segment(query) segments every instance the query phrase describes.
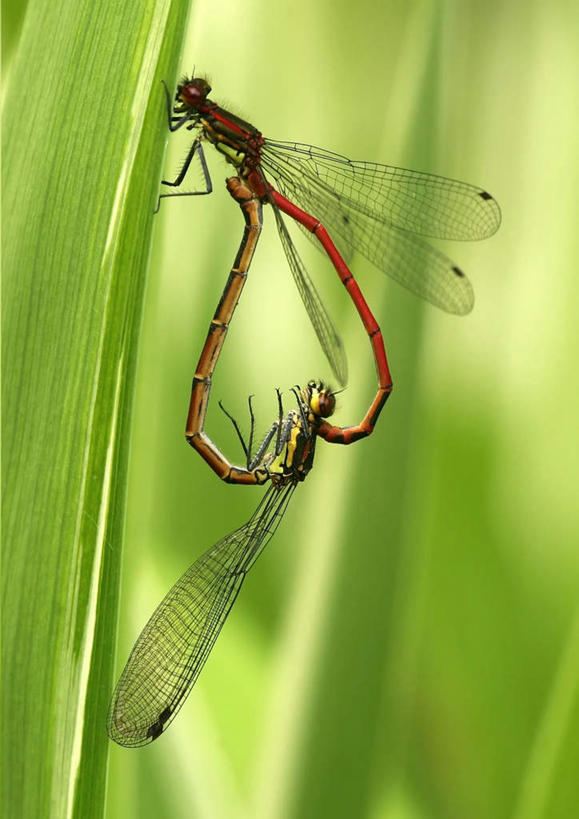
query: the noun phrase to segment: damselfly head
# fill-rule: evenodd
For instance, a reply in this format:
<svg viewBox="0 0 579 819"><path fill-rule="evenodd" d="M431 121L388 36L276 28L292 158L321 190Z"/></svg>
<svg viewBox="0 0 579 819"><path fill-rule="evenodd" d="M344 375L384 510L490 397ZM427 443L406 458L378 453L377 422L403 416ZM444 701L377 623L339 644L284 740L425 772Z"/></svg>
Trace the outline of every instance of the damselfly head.
<svg viewBox="0 0 579 819"><path fill-rule="evenodd" d="M193 77L189 78L185 77L179 84L177 88L177 97L188 107L195 108L204 103L211 90L210 84L204 79L200 77Z"/></svg>
<svg viewBox="0 0 579 819"><path fill-rule="evenodd" d="M314 414L319 417L324 418L331 416L335 409L336 402L334 392L320 381L310 381L305 388L302 389L302 397Z"/></svg>

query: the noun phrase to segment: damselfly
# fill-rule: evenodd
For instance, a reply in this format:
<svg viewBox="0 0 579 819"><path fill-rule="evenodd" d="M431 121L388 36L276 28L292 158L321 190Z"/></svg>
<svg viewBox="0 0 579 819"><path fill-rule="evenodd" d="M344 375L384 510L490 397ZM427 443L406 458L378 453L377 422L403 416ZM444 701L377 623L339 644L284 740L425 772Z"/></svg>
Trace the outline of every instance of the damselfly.
<svg viewBox="0 0 579 819"><path fill-rule="evenodd" d="M191 76L179 82L174 103L166 86L169 128L172 132L184 127L197 133L177 178L163 183L178 188L183 182L194 156L198 154L205 179L205 191L165 194L161 197L207 194L213 189L201 142L209 141L236 169L238 175L255 195L272 206L282 244L300 293L322 347L337 378L344 384L347 376L345 356L339 337L290 237L281 213L287 214L321 243L363 318L364 306L360 304L347 263L354 249L407 288L446 311L464 315L473 308L473 288L461 269L422 237L475 241L492 235L500 224L500 206L486 190L449 178L363 161L356 161L307 144L266 139L259 130L209 99L211 87L204 78Z"/></svg>
<svg viewBox="0 0 579 819"><path fill-rule="evenodd" d="M128 747L137 747L153 741L164 731L182 705L198 676L237 597L246 575L275 532L297 483L303 481L312 467L319 426L333 411L336 402L333 393L321 384L310 382L304 389L294 390L298 407L283 416L279 395L280 412L269 440L275 439L275 447L267 454L263 454L255 467L271 482L251 519L244 525L221 540L198 559L176 583L158 606L137 640L119 680L112 699L107 722L108 735L119 744Z"/></svg>

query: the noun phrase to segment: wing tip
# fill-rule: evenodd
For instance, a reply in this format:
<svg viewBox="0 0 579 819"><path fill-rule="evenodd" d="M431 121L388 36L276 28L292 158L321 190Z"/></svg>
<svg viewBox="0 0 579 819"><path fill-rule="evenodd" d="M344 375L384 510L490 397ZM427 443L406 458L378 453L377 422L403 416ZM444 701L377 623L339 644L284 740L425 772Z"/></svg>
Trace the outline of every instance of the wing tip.
<svg viewBox="0 0 579 819"><path fill-rule="evenodd" d="M485 231L481 234L480 238L484 239L492 236L496 233L500 226L502 221L502 214L500 206L497 200L486 190L480 190L478 194L479 197L483 202L488 203L492 211L492 218L487 226Z"/></svg>

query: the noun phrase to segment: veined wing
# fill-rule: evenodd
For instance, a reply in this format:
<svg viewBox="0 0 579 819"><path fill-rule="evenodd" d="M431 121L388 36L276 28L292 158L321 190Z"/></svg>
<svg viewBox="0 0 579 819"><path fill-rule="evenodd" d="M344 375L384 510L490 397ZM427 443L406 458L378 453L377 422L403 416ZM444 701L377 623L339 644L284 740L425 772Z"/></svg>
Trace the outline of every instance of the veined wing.
<svg viewBox="0 0 579 819"><path fill-rule="evenodd" d="M281 213L273 200L271 200L272 208L274 212L281 242L300 295L323 350L338 381L344 386L347 382L347 360L342 342L324 305L291 239Z"/></svg>
<svg viewBox="0 0 579 819"><path fill-rule="evenodd" d="M332 189L322 176L314 173L312 163L307 161L317 149L302 145L306 159L302 159L300 154L294 155L289 149L280 155L279 151L272 160L272 148L263 157L264 168L274 178L281 193L321 221L335 241L340 237L342 245L350 243L380 269L413 292L446 311L462 315L470 311L474 303L474 295L471 284L460 268L446 255L426 242L410 228L422 228L420 207L415 205L416 211L408 211L416 219L405 228L388 221L388 212L381 214L380 220L371 215L373 209L363 207L345 192L347 186L342 184L342 194ZM493 202L499 217L498 207L491 198L483 199L480 189L452 180L404 171L408 176L426 180L425 185L436 192L437 188L447 191L447 200L455 203L451 209L440 208L440 214L444 215L459 209L461 201L473 203L484 211L489 203ZM355 190L363 184L360 166L366 167L372 163L355 163L339 157ZM451 233L447 224L445 234L440 228L439 235L467 238L466 231L457 228ZM366 198L375 209L375 200L370 198L378 183L370 177L370 192L366 191ZM388 171L394 176L400 169L374 165L384 177ZM451 185L462 192L461 196L450 196ZM471 234L470 238L482 238L479 219L479 236ZM432 196L423 202L438 201Z"/></svg>
<svg viewBox="0 0 579 819"><path fill-rule="evenodd" d="M119 744L128 747L137 747L151 742L161 734L177 713L195 682L233 605L247 573L276 530L295 487L291 483L278 489L271 483L252 518L243 526L221 540L195 562L170 590L153 614L137 640L117 685L109 709L107 728L110 737Z"/></svg>
<svg viewBox="0 0 579 819"><path fill-rule="evenodd" d="M384 224L427 237L460 240L475 240L489 237L498 229L501 219L500 209L495 199L482 188L446 177L364 161L354 161L335 153L302 143L273 141L268 139L263 147L264 165L274 177L288 175L304 178L304 185L317 187L326 192L332 192L345 207Z"/></svg>

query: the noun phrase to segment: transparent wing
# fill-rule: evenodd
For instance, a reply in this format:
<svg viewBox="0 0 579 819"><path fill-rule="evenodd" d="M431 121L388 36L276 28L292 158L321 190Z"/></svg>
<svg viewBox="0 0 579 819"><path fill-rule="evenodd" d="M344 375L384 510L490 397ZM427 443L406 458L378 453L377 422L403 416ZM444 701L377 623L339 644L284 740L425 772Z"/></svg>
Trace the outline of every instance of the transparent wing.
<svg viewBox="0 0 579 819"><path fill-rule="evenodd" d="M342 342L324 305L291 239L281 213L273 201L271 201L281 242L300 295L323 350L336 377L343 387L347 382L347 361L345 352Z"/></svg>
<svg viewBox="0 0 579 819"><path fill-rule="evenodd" d="M247 573L276 530L296 485L289 484L279 490L271 483L251 519L243 526L220 541L197 560L169 591L150 619L137 640L117 685L109 709L107 728L110 738L126 747L137 747L151 742L161 734L177 713L195 682L233 605Z"/></svg>
<svg viewBox="0 0 579 819"><path fill-rule="evenodd" d="M357 211L379 222L427 237L458 240L479 240L490 236L498 229L501 220L500 209L495 199L482 188L450 178L364 161L354 161L335 153L302 143L273 141L268 139L262 152L281 172L295 176L295 171L299 169L299 177L307 179L303 185L327 192L332 191L344 208Z"/></svg>
<svg viewBox="0 0 579 819"><path fill-rule="evenodd" d="M474 302L472 287L464 274L447 256L423 240L421 236L461 239L481 239L494 233L500 222L500 211L495 200L480 188L447 178L366 162L356 162L311 146L294 143L268 143L263 148L263 168L274 180L282 194L322 221L340 250L350 244L379 268L407 288L448 312L463 314L469 312Z"/></svg>

